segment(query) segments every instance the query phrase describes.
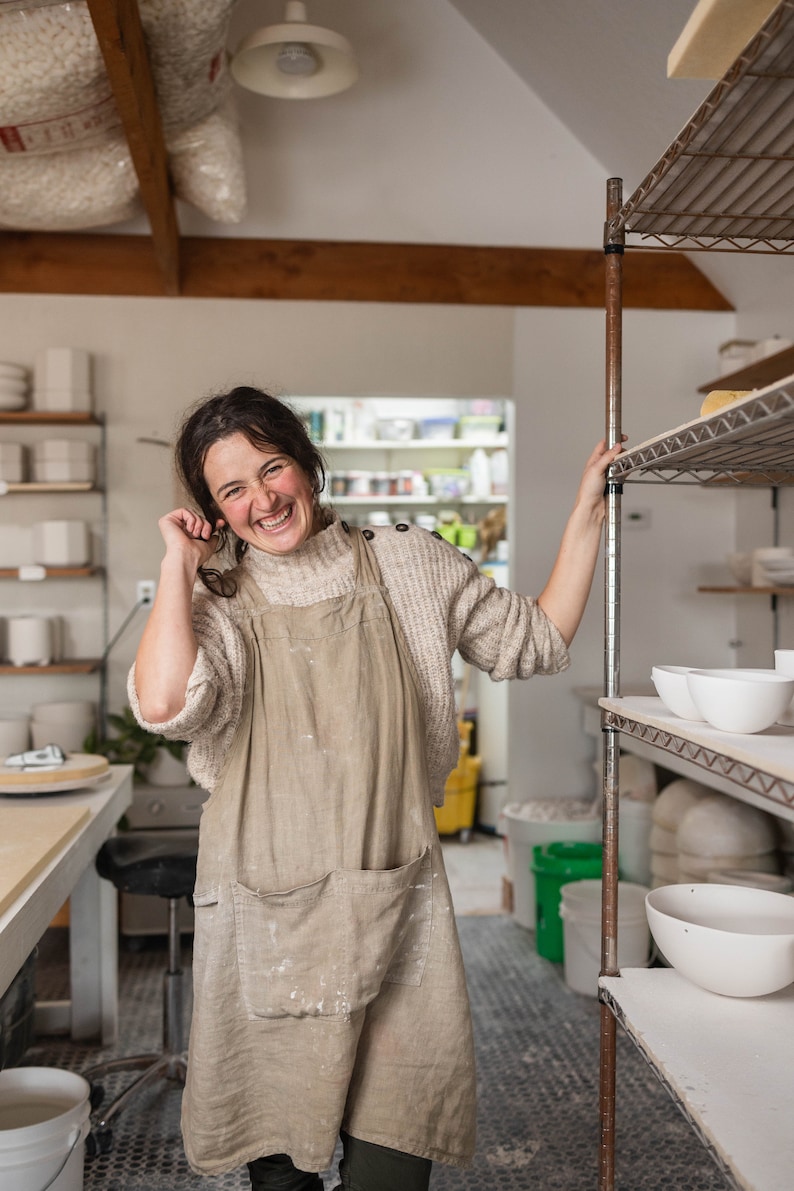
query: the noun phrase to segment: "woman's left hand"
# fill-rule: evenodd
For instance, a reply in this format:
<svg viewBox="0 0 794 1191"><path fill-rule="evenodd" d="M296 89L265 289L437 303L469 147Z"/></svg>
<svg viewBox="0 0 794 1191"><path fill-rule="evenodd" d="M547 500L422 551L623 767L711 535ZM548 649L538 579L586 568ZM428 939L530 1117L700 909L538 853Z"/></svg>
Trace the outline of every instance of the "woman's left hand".
<svg viewBox="0 0 794 1191"><path fill-rule="evenodd" d="M628 438L625 434L621 436L621 441L610 448L606 446L606 440L602 439L596 446L586 462L579 488L577 502L589 506L601 505L603 499L607 472L612 463L616 460L623 450L622 444Z"/></svg>

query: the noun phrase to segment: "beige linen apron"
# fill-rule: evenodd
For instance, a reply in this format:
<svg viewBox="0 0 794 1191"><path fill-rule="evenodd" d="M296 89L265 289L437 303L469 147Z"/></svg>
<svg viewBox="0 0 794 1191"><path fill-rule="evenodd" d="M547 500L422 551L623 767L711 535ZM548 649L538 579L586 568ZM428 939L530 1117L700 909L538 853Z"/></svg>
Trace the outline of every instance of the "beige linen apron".
<svg viewBox="0 0 794 1191"><path fill-rule="evenodd" d="M303 607L270 604L251 578L239 570L235 611L248 653L242 715L220 781L202 813L195 904L194 1011L182 1115L186 1154L195 1171L218 1174L269 1153L289 1153L298 1169L320 1172L330 1166L340 1127L357 1138L442 1162L467 1166L474 1146L475 1082L469 1005L453 910L428 789L421 704L415 673L374 557L359 530L350 530L356 581L352 593Z"/></svg>

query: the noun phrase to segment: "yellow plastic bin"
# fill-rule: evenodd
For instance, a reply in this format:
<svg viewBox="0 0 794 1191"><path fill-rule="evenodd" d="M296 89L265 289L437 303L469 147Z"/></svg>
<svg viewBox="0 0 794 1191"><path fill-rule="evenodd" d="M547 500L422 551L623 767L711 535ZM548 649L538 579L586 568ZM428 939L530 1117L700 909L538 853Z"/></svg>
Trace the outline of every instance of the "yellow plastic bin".
<svg viewBox="0 0 794 1191"><path fill-rule="evenodd" d="M469 833L474 823L477 788L482 759L478 756L469 756L463 749L457 766L450 774L445 785L445 801L443 806L434 808L437 828L440 835L454 834L459 831Z"/></svg>

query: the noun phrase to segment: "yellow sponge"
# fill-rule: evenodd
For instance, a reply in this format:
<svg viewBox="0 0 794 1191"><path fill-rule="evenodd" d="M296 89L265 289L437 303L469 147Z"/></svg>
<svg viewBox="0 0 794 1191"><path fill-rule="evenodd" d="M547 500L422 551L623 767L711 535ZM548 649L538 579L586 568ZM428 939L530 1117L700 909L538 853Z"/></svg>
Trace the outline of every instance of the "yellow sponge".
<svg viewBox="0 0 794 1191"><path fill-rule="evenodd" d="M710 414L749 395L754 390L713 390L707 394L701 406L700 413L703 416Z"/></svg>

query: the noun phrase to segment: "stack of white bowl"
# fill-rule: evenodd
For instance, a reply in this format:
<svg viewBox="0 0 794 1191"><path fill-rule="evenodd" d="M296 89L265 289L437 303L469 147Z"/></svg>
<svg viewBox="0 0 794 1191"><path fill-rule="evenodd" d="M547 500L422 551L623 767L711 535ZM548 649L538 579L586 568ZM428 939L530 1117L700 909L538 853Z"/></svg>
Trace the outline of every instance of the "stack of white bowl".
<svg viewBox="0 0 794 1191"><path fill-rule="evenodd" d="M86 522L79 520L50 520L33 523L33 548L34 562L44 566L58 567L85 566L90 562L91 548L89 528Z"/></svg>
<svg viewBox="0 0 794 1191"><path fill-rule="evenodd" d="M0 362L0 411L14 411L22 409L26 406L28 397L29 385L28 371L23 365L7 362Z"/></svg>
<svg viewBox="0 0 794 1191"><path fill-rule="evenodd" d="M95 482L95 450L93 444L84 440L48 439L35 444L33 448L32 477L34 481L55 483L70 482Z"/></svg>
<svg viewBox="0 0 794 1191"><path fill-rule="evenodd" d="M706 882L711 872L719 870L751 870L761 873L780 873L779 840L776 819L770 814L725 795L711 791L709 796L700 800L686 811L679 824L677 834L679 877L681 881Z"/></svg>
<svg viewBox="0 0 794 1191"><path fill-rule="evenodd" d="M685 815L699 802L714 793L709 787L688 779L678 779L663 788L654 802L651 813L652 824L650 834L650 858L651 886L655 888L680 881L679 864L678 829Z"/></svg>
<svg viewBox="0 0 794 1191"><path fill-rule="evenodd" d="M56 412L89 412L92 407L91 376L91 354L83 349L67 347L52 347L39 352L35 360L33 402L34 409Z"/></svg>
<svg viewBox="0 0 794 1191"><path fill-rule="evenodd" d="M0 480L9 483L25 482L27 470L27 460L26 449L23 444L15 442L0 442Z"/></svg>
<svg viewBox="0 0 794 1191"><path fill-rule="evenodd" d="M66 752L82 752L85 739L95 726L96 720L96 708L94 702L78 700L38 703L32 706L31 733L33 748L41 748L51 743L58 744Z"/></svg>

